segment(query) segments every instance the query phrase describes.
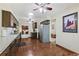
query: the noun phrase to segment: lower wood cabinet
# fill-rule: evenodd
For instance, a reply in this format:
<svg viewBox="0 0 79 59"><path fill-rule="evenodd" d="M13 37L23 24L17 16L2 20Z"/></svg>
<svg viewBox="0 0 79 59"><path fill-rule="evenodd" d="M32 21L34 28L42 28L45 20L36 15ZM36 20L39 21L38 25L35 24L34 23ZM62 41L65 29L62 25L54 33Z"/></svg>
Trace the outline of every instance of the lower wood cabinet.
<svg viewBox="0 0 79 59"><path fill-rule="evenodd" d="M6 49L1 55L2 56L10 56L12 53L12 51L15 45L15 41L13 41Z"/></svg>
<svg viewBox="0 0 79 59"><path fill-rule="evenodd" d="M32 31L31 36L32 39L36 39L37 37L37 32L33 32Z"/></svg>
<svg viewBox="0 0 79 59"><path fill-rule="evenodd" d="M15 56L16 55L16 51L18 51L18 46L17 48L16 43L21 42L21 39L20 34L11 44L7 47L5 51L3 51L3 52L0 56Z"/></svg>
<svg viewBox="0 0 79 59"><path fill-rule="evenodd" d="M9 48L8 48L0 55L3 56L8 56L9 54Z"/></svg>

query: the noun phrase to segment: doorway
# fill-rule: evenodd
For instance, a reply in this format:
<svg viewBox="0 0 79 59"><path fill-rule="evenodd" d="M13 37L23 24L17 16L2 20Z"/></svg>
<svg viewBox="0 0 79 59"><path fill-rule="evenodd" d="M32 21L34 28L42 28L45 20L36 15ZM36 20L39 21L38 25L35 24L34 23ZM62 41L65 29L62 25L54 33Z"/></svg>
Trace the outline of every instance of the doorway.
<svg viewBox="0 0 79 59"><path fill-rule="evenodd" d="M56 45L56 19L52 19L54 20L51 20L51 26L50 24L51 30L51 37L50 42L54 45Z"/></svg>

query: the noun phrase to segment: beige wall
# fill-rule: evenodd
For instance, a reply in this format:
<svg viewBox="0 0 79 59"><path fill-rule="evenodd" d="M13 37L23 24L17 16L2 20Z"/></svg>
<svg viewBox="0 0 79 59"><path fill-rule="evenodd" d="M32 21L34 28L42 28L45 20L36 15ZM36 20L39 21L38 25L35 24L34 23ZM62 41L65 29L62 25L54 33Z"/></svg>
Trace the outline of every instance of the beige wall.
<svg viewBox="0 0 79 59"><path fill-rule="evenodd" d="M66 33L62 31L63 26L62 28L63 25L63 21L62 16L70 14L76 12L78 12L78 14L79 14L79 10L79 6L75 6L77 7L72 7L62 10L62 13L60 14L53 15L54 18L56 18L56 32L57 38L56 39L56 43L62 46L75 52L79 53L79 26L78 27L78 33ZM79 16L79 15L78 15L78 21L79 20ZM79 25L79 21L78 22L78 26Z"/></svg>

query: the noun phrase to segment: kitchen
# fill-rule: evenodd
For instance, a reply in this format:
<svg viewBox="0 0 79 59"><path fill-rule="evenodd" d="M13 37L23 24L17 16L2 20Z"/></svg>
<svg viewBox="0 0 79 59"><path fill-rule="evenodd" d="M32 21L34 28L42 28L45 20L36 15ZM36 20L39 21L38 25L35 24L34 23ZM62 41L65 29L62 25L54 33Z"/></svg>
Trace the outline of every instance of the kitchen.
<svg viewBox="0 0 79 59"><path fill-rule="evenodd" d="M15 44L18 42L20 42L20 37L21 37L18 27L19 24L15 17L12 13L8 11L3 10L1 11L2 15L2 25L1 29L0 42L0 54L2 55L9 55L11 53L9 53L13 47L14 48L15 48ZM2 53L3 54L1 54L1 53Z"/></svg>
<svg viewBox="0 0 79 59"><path fill-rule="evenodd" d="M20 41L24 39L20 39L23 38L27 38L31 37L33 39L39 38L38 28L37 27L41 26L39 25L38 25L34 17L34 22L32 21L31 20L33 20L32 15L30 12L31 16L30 14L29 18L22 18L24 19L23 21L21 16L21 18L16 15L16 12L19 12L17 11L16 10L15 8L16 8L18 9L20 13L21 10L19 10L20 9L22 8L17 8L18 7L21 6L23 9L23 5L25 4L12 4L5 3L7 4L3 3L1 5L0 3L1 8L0 6L0 18L1 16L0 21L0 55L2 56L6 56L15 55L15 53L16 55L15 50L18 51L19 46L25 44ZM48 38L49 40L50 36L46 33L47 34L47 38L46 37L42 38L41 36L42 39L48 39L46 40L48 41L44 40L42 41L45 42L49 42ZM38 21L40 25L41 22L43 26L43 22L45 21L46 26L48 23L46 23L51 21L47 20L43 19L45 20L42 21ZM39 17L39 19L41 16L41 20L44 15L42 17L42 13ZM30 5L31 3L30 4L28 3L25 5ZM29 19L31 21L29 21L25 19ZM19 6L16 7L16 5L17 5ZM46 16L44 17L47 19ZM50 27L50 26L51 25L47 26ZM38 19L38 16L36 16L37 17ZM20 18L20 22L19 20ZM49 33L49 30L48 31Z"/></svg>

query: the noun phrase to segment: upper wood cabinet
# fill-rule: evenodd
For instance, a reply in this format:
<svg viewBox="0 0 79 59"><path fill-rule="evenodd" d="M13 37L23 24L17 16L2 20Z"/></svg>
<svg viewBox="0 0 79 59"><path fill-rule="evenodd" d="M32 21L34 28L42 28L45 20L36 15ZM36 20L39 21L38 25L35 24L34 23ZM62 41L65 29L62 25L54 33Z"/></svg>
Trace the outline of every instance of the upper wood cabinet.
<svg viewBox="0 0 79 59"><path fill-rule="evenodd" d="M10 14L12 14L8 11L6 11L2 10L2 26L5 27L11 27L10 20Z"/></svg>
<svg viewBox="0 0 79 59"><path fill-rule="evenodd" d="M18 22L12 13L8 11L2 10L2 26L5 27L16 27L18 24Z"/></svg>

